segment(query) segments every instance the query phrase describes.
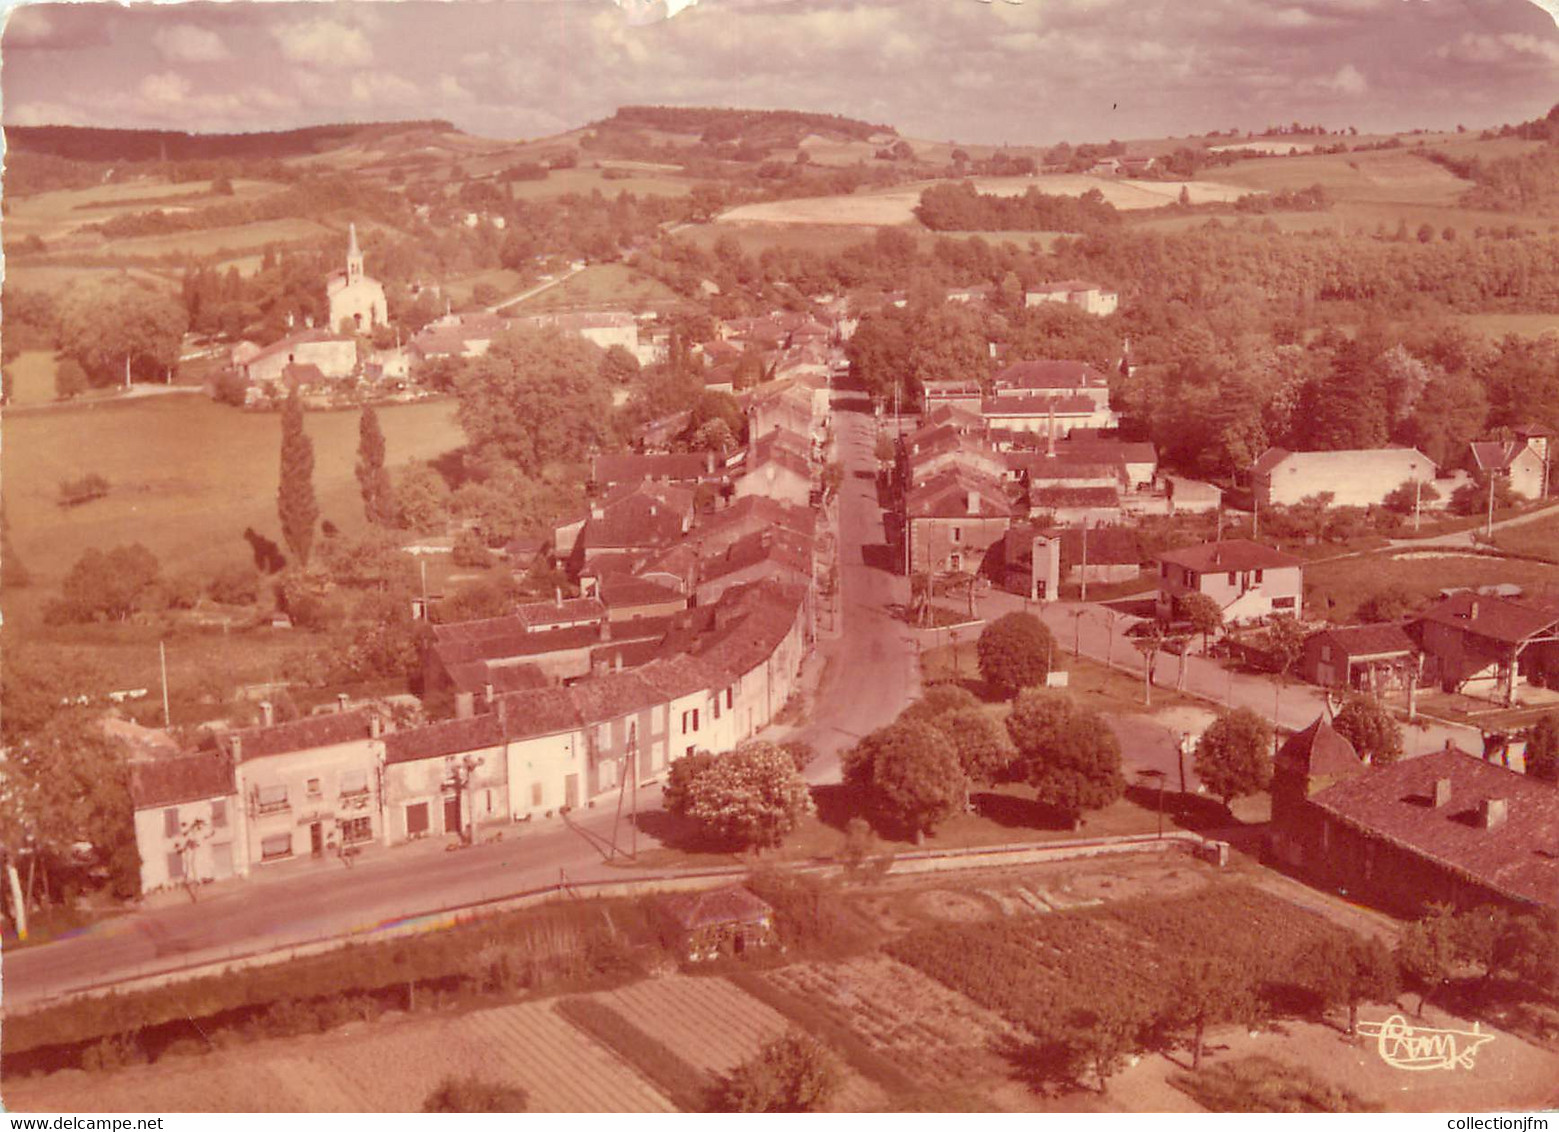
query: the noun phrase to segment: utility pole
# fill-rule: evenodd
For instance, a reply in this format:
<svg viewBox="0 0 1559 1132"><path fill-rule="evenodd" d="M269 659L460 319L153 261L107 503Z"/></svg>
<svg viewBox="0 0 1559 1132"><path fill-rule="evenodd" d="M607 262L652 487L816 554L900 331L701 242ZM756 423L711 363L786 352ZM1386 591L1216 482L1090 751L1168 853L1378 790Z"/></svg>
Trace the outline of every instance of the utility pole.
<svg viewBox="0 0 1559 1132"><path fill-rule="evenodd" d="M159 640L159 650L162 686L162 693L165 721L165 727L171 727L171 716L169 704L169 698L166 661L165 642Z"/></svg>
<svg viewBox="0 0 1559 1132"><path fill-rule="evenodd" d="M1422 481L1415 478L1415 495L1414 518L1414 528L1416 534L1419 531L1421 523L1421 493Z"/></svg>
<svg viewBox="0 0 1559 1132"><path fill-rule="evenodd" d="M1087 602L1087 533L1088 527L1086 516L1082 525L1081 540L1080 597L1083 602Z"/></svg>
<svg viewBox="0 0 1559 1132"><path fill-rule="evenodd" d="M1486 530L1486 539L1492 539L1492 531L1494 504L1494 474L1490 471L1489 476Z"/></svg>
<svg viewBox="0 0 1559 1132"><path fill-rule="evenodd" d="M131 378L130 357L128 353L125 358L125 388L127 391L131 389Z"/></svg>

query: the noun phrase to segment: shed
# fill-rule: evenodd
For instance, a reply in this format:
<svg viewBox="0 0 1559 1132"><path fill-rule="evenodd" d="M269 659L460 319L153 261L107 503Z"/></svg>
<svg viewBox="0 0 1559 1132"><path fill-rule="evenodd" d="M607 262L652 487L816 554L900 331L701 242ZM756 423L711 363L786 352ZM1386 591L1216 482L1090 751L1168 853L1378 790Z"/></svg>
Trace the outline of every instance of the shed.
<svg viewBox="0 0 1559 1132"><path fill-rule="evenodd" d="M692 963L715 958L723 953L740 954L752 948L768 946L775 942L773 908L741 885L730 886L697 892L673 894L662 898L659 905L663 942Z"/></svg>

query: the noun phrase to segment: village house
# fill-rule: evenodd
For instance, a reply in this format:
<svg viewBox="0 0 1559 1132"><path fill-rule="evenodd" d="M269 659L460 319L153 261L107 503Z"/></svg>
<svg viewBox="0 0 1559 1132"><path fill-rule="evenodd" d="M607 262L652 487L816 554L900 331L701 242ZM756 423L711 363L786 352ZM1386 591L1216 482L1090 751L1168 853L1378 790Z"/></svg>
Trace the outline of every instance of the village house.
<svg viewBox="0 0 1559 1132"><path fill-rule="evenodd" d="M978 573L985 562L988 550L1000 544L1013 520L1013 508L999 480L975 470L953 465L910 489L905 502L910 573Z"/></svg>
<svg viewBox="0 0 1559 1132"><path fill-rule="evenodd" d="M695 598L700 606L714 604L726 591L735 587L769 579L796 586L811 587L813 580L813 541L810 535L800 535L783 528L768 528L736 539L717 553L697 558Z"/></svg>
<svg viewBox="0 0 1559 1132"><path fill-rule="evenodd" d="M643 363L654 360L648 353L641 358L638 321L630 311L595 311L538 315L519 320L532 327L555 329L563 333L583 338L604 350L614 346L621 346Z"/></svg>
<svg viewBox="0 0 1559 1132"><path fill-rule="evenodd" d="M1036 307L1048 303L1059 303L1074 306L1089 314L1103 316L1112 314L1117 310L1119 302L1118 292L1107 289L1096 283L1073 279L1069 280L1037 283L1025 292L1024 303L1026 307Z"/></svg>
<svg viewBox="0 0 1559 1132"><path fill-rule="evenodd" d="M1176 619L1176 600L1190 593L1204 593L1218 603L1226 623L1231 625L1264 619L1277 613L1300 617L1303 591L1303 559L1245 539L1230 539L1164 552L1156 556L1159 570L1156 616L1163 622Z"/></svg>
<svg viewBox="0 0 1559 1132"><path fill-rule="evenodd" d="M1407 483L1432 483L1438 473L1434 462L1415 448L1391 448L1313 452L1291 452L1281 448L1268 448L1251 468L1251 485L1259 507L1292 506L1307 497L1325 493L1332 495L1331 506L1378 507L1395 490Z"/></svg>
<svg viewBox="0 0 1559 1132"><path fill-rule="evenodd" d="M1346 627L1330 627L1306 637L1299 663L1299 673L1304 680L1326 687L1365 692L1376 695L1406 689L1417 671L1417 645L1400 624L1373 624Z"/></svg>
<svg viewBox="0 0 1559 1132"><path fill-rule="evenodd" d="M179 751L129 761L130 791L141 870L141 889L144 894L171 887L221 880L248 872L247 840L243 827L245 814L238 801L231 760L219 749Z"/></svg>
<svg viewBox="0 0 1559 1132"><path fill-rule="evenodd" d="M420 364L445 359L482 357L487 353L493 340L507 330L511 325L508 320L485 312L448 314L433 321L412 337L408 349Z"/></svg>
<svg viewBox="0 0 1559 1132"><path fill-rule="evenodd" d="M288 336L262 349L256 350L248 343L237 344L232 355L234 368L241 378L254 385L276 386L281 382L288 367L296 365L315 367L324 379L337 380L349 377L358 368L357 344L354 338L319 329L308 329Z"/></svg>
<svg viewBox="0 0 1559 1132"><path fill-rule="evenodd" d="M690 962L712 960L724 954L739 955L777 943L773 908L741 885L731 885L713 890L665 895L658 902L662 942L669 950Z"/></svg>
<svg viewBox="0 0 1559 1132"><path fill-rule="evenodd" d="M1079 428L1115 428L1119 417L1108 406L1108 400L1081 393L1058 395L1041 393L1003 392L984 398L981 404L981 413L989 428L1015 432L1053 434L1060 438Z"/></svg>
<svg viewBox="0 0 1559 1132"><path fill-rule="evenodd" d="M923 429L905 440L905 455L908 483L922 483L950 467L962 467L996 479L1004 478L1007 467L1000 454L978 436L958 431L947 424L929 430Z"/></svg>
<svg viewBox="0 0 1559 1132"><path fill-rule="evenodd" d="M370 710L356 710L231 731L217 736L217 748L231 761L243 820L235 826L245 834L244 849L234 853L235 868L257 866L296 858L340 853L384 839L382 780L384 746L380 717ZM261 707L269 718L269 704Z"/></svg>
<svg viewBox="0 0 1559 1132"><path fill-rule="evenodd" d="M569 533L565 526L555 531L555 547L559 558L569 561L575 574L585 565L601 555L646 554L676 543L691 529L694 512L694 493L680 485L642 483L617 486L592 503L565 555L564 545Z"/></svg>
<svg viewBox="0 0 1559 1132"><path fill-rule="evenodd" d="M966 380L939 380L923 382L922 395L926 423L931 423L935 411L945 408L961 409L971 414L979 414L986 391L978 381Z"/></svg>
<svg viewBox="0 0 1559 1132"><path fill-rule="evenodd" d="M1291 867L1299 867L1321 852L1321 825L1318 812L1307 804L1311 796L1337 782L1358 776L1365 771L1366 765L1350 742L1338 732L1324 716L1318 716L1309 726L1289 736L1283 743L1274 759L1270 791L1272 800L1272 826L1268 846L1276 858Z"/></svg>
<svg viewBox="0 0 1559 1132"><path fill-rule="evenodd" d="M1426 684L1436 684L1447 690L1496 698L1510 705L1517 701L1520 689L1530 681L1546 685L1559 682L1559 598L1545 596L1509 598L1463 591L1447 597L1414 616L1410 628L1420 642L1425 659L1423 676Z"/></svg>
<svg viewBox="0 0 1559 1132"><path fill-rule="evenodd" d="M330 328L346 334L365 333L388 322L385 292L381 284L364 273L364 259L358 244L354 223L349 228L349 239L344 270L330 273L326 286Z"/></svg>
<svg viewBox="0 0 1559 1132"><path fill-rule="evenodd" d="M1031 486L1028 494L1029 516L1055 526L1084 528L1117 524L1122 518L1121 496L1114 486L1073 487L1069 486Z"/></svg>
<svg viewBox="0 0 1559 1132"><path fill-rule="evenodd" d="M743 470L733 478L733 491L737 498L760 495L794 506L806 506L810 502L812 490L812 473L806 456L797 450L806 442L778 427L754 440L749 447Z"/></svg>
<svg viewBox="0 0 1559 1132"><path fill-rule="evenodd" d="M385 737L384 801L387 842L398 843L441 834L476 841L481 826L510 820L506 764L503 697L498 698L499 711L388 733Z"/></svg>
<svg viewBox="0 0 1559 1132"><path fill-rule="evenodd" d="M674 453L648 455L634 454L598 454L591 457L591 485L597 489L644 482L657 483L695 484L721 478L724 470L718 468L714 452Z"/></svg>
<svg viewBox="0 0 1559 1132"><path fill-rule="evenodd" d="M768 580L726 592L717 608L717 624L698 643L693 653L717 670L728 681L723 688L710 690L721 694L722 706L715 711L709 750L728 751L769 724L794 693L803 660L812 643L815 617L810 590Z"/></svg>
<svg viewBox="0 0 1559 1132"><path fill-rule="evenodd" d="M1337 769L1336 780L1295 803L1281 803L1274 785L1274 838L1277 855L1326 884L1409 915L1419 915L1432 903L1446 903L1463 910L1491 904L1517 911L1559 908L1559 855L1550 848L1559 843L1559 792L1551 785L1494 764L1449 745L1440 751L1349 774L1344 759L1330 759L1322 769Z"/></svg>
<svg viewBox="0 0 1559 1132"><path fill-rule="evenodd" d="M577 808L587 800L589 792L589 763L585 732L572 689L556 688L529 691L505 698L502 719L510 817L515 821L550 816L554 811Z"/></svg>
<svg viewBox="0 0 1559 1132"><path fill-rule="evenodd" d="M1535 426L1516 430L1514 440L1472 442L1471 449L1473 467L1480 473L1502 477L1513 493L1530 500L1546 498L1548 474L1548 437Z"/></svg>

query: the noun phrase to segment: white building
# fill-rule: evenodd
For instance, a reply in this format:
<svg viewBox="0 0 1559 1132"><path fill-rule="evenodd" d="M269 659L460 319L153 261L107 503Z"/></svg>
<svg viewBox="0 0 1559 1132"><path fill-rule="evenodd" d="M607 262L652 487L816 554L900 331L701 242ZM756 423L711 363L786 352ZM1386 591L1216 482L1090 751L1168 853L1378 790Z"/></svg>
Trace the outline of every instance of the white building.
<svg viewBox="0 0 1559 1132"><path fill-rule="evenodd" d="M345 270L331 273L327 281L330 328L347 333L367 332L375 326L388 323L386 298L382 284L364 273L363 257L358 244L354 223L349 228L349 241Z"/></svg>
<svg viewBox="0 0 1559 1132"><path fill-rule="evenodd" d="M1291 452L1281 448L1270 448L1252 465L1252 489L1259 506L1294 505L1309 496L1330 492L1332 506L1379 506L1389 494L1406 483L1434 481L1437 471L1433 460L1412 447L1312 452Z"/></svg>
<svg viewBox="0 0 1559 1132"><path fill-rule="evenodd" d="M1100 284L1079 280L1041 282L1025 292L1025 306L1031 308L1047 303L1058 303L1072 305L1087 313L1102 316L1114 313L1118 307L1119 299L1118 292L1103 288Z"/></svg>

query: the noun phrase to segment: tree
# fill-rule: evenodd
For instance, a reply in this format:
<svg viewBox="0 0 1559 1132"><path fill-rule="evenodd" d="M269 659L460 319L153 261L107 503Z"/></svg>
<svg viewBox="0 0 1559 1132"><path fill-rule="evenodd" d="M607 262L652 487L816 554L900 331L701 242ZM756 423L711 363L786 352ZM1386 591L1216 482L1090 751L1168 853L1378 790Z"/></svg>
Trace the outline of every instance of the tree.
<svg viewBox="0 0 1559 1132"><path fill-rule="evenodd" d="M1015 752L1006 729L989 713L976 705L948 711L933 720L933 725L943 732L952 746L968 783L992 784L1000 779L1010 766Z"/></svg>
<svg viewBox="0 0 1559 1132"><path fill-rule="evenodd" d="M1223 612L1217 601L1209 595L1199 592L1191 592L1178 599L1179 615L1189 623L1193 632L1201 635L1205 652L1208 645L1209 636L1223 629Z"/></svg>
<svg viewBox="0 0 1559 1132"><path fill-rule="evenodd" d="M56 621L73 622L100 619L124 621L138 609L143 598L159 579L160 565L155 556L140 543L119 546L106 553L90 548L75 562L62 582L62 597L59 603L50 607L49 614Z"/></svg>
<svg viewBox="0 0 1559 1132"><path fill-rule="evenodd" d="M749 739L731 752L712 757L709 762L691 770L674 789L668 785L670 811L690 818L715 840L760 850L777 846L812 808L810 793L791 756L771 742Z"/></svg>
<svg viewBox="0 0 1559 1132"><path fill-rule="evenodd" d="M1417 1014L1421 1017L1428 997L1453 976L1457 962L1457 926L1454 911L1450 905L1437 903L1431 905L1426 915L1411 924L1400 934L1395 958L1402 973L1418 989L1420 996Z"/></svg>
<svg viewBox="0 0 1559 1132"><path fill-rule="evenodd" d="M135 285L118 285L105 289L74 289L60 308L59 337L65 356L75 359L94 384L109 385L124 381L127 362L132 375L161 377L178 364L182 338L188 328L188 313L177 297Z"/></svg>
<svg viewBox="0 0 1559 1132"><path fill-rule="evenodd" d="M601 446L610 436L611 388L601 374L598 349L592 344L550 329L522 329L496 335L486 356L469 361L456 379L457 417L474 448L491 450L516 464L525 473L535 475L552 462L581 459L591 448Z"/></svg>
<svg viewBox="0 0 1559 1132"><path fill-rule="evenodd" d="M619 344L614 344L606 350L601 362L601 375L604 380L614 386L626 385L639 375L641 367L635 355Z"/></svg>
<svg viewBox="0 0 1559 1132"><path fill-rule="evenodd" d="M842 1070L835 1055L827 1048L798 1030L792 1029L784 1035L765 1044L756 1055L737 1065L718 1085L712 1104L713 1110L727 1112L822 1112L836 1093L843 1080Z"/></svg>
<svg viewBox="0 0 1559 1132"><path fill-rule="evenodd" d="M902 711L898 717L899 721L916 721L937 724L943 715L967 708L979 708L979 699L971 692L957 684L942 683L929 686L922 692L921 696Z"/></svg>
<svg viewBox="0 0 1559 1132"><path fill-rule="evenodd" d="M867 735L844 759L843 776L845 783L864 793L885 820L913 835L917 844L939 824L963 807L968 788L956 752L943 731L929 724L912 720L898 721Z"/></svg>
<svg viewBox="0 0 1559 1132"><path fill-rule="evenodd" d="M448 523L450 515L450 491L442 475L428 463L418 462L407 465L401 472L393 490L393 498L397 513L397 525L424 534L442 531Z"/></svg>
<svg viewBox="0 0 1559 1132"><path fill-rule="evenodd" d="M1353 692L1346 699L1333 724L1336 731L1351 743L1357 753L1372 765L1387 765L1398 760L1403 752L1402 729L1390 712L1375 697Z"/></svg>
<svg viewBox="0 0 1559 1132"><path fill-rule="evenodd" d="M73 357L67 357L60 360L56 366L54 383L56 398L64 400L71 399L88 389L88 377L80 363Z"/></svg>
<svg viewBox="0 0 1559 1132"><path fill-rule="evenodd" d="M1254 794L1266 788L1271 778L1272 769L1271 758L1272 730L1268 723L1253 709L1242 707L1221 714L1204 732L1196 746L1194 765L1198 779L1228 808L1234 798Z"/></svg>
<svg viewBox="0 0 1559 1132"><path fill-rule="evenodd" d="M1244 1020L1254 1014L1256 1005L1248 977L1235 963L1224 955L1192 954L1178 966L1169 979L1172 989L1167 1020L1171 1025L1192 1028L1192 1070L1200 1069L1206 1025L1230 1021Z"/></svg>
<svg viewBox="0 0 1559 1132"><path fill-rule="evenodd" d="M1389 1002L1395 998L1399 989L1399 973L1392 955L1379 938L1350 933L1346 935L1327 933L1302 955L1300 976L1305 985L1314 990L1324 1008L1341 1005L1348 1008L1347 1034L1356 1034L1359 1006L1366 1002Z"/></svg>
<svg viewBox="0 0 1559 1132"><path fill-rule="evenodd" d="M1525 769L1527 774L1542 781L1559 784L1559 712L1549 712L1542 716L1529 732L1525 750Z"/></svg>
<svg viewBox="0 0 1559 1132"><path fill-rule="evenodd" d="M459 1077L445 1077L423 1102L422 1113L518 1113L528 1111L529 1096L526 1090L520 1087L496 1083L471 1076Z"/></svg>
<svg viewBox="0 0 1559 1132"><path fill-rule="evenodd" d="M673 813L685 813L692 799L689 784L709 770L716 756L707 750L696 750L671 762L662 794L662 804L667 811Z"/></svg>
<svg viewBox="0 0 1559 1132"><path fill-rule="evenodd" d="M1125 784L1121 771L1121 751L1118 739L1098 714L1078 707L1070 697L1029 688L1020 694L1007 720L1007 729L1015 750L1014 773L1034 786L1037 800L1058 810L1076 827L1083 811L1108 806L1124 794Z"/></svg>
<svg viewBox="0 0 1559 1132"><path fill-rule="evenodd" d="M1051 669L1054 651L1054 640L1049 628L1031 613L1009 613L986 626L977 642L978 663L982 677L1004 698L1010 699L1022 689L1044 684Z"/></svg>
<svg viewBox="0 0 1559 1132"><path fill-rule="evenodd" d="M1140 1048L1151 1021L1145 1014L1140 1004L1114 986L1102 986L1089 1007L1075 1009L1053 1023L1042 1033L1034 1051L1040 1074L1080 1082L1085 1072L1091 1071L1097 1079L1099 1093L1105 1092L1109 1078L1123 1068L1128 1057Z"/></svg>
<svg viewBox="0 0 1559 1132"><path fill-rule="evenodd" d="M306 565L312 545L319 512L313 485L314 455L312 441L304 431L302 403L295 387L285 402L281 420L281 445L280 484L278 492L278 513L284 541L300 565Z"/></svg>
<svg viewBox="0 0 1559 1132"><path fill-rule="evenodd" d="M383 433L375 409L368 405L363 411L360 419L358 455L355 469L366 517L370 524L385 526L393 525L396 517L391 481L385 466L386 447Z"/></svg>

